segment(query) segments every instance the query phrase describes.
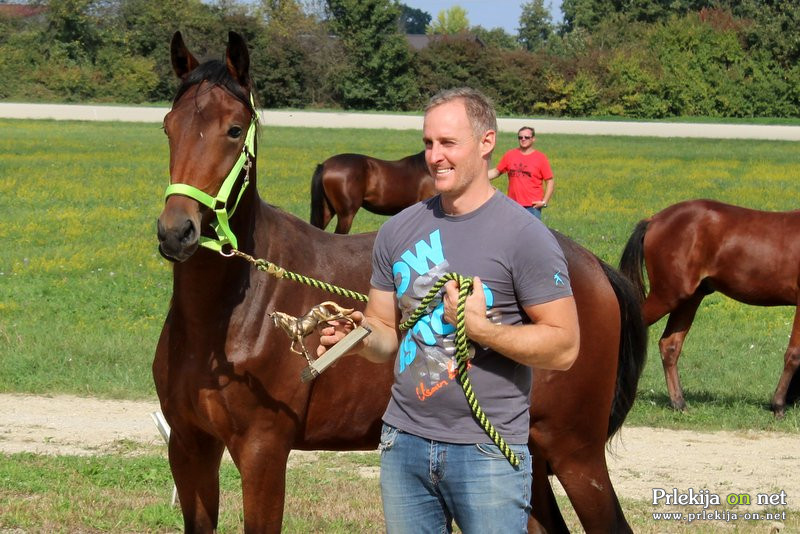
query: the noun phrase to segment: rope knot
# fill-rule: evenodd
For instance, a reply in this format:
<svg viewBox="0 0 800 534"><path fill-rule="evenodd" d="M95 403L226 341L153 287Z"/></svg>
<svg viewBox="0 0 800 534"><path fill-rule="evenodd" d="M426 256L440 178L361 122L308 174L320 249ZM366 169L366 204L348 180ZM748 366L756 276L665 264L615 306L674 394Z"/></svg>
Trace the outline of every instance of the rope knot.
<svg viewBox="0 0 800 534"><path fill-rule="evenodd" d="M284 277L286 274L286 270L272 263L262 260L260 261L264 261L265 269L267 273L274 276L279 279Z"/></svg>

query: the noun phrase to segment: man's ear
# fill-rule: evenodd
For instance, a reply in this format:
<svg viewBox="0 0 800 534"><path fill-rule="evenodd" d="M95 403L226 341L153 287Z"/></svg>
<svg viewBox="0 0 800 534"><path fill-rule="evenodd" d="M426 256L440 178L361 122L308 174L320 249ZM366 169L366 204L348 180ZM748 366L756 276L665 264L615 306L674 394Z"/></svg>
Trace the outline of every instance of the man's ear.
<svg viewBox="0 0 800 534"><path fill-rule="evenodd" d="M480 146L481 156L485 158L490 157L492 152L495 147L496 143L496 132L493 130L487 130L483 135L480 141Z"/></svg>

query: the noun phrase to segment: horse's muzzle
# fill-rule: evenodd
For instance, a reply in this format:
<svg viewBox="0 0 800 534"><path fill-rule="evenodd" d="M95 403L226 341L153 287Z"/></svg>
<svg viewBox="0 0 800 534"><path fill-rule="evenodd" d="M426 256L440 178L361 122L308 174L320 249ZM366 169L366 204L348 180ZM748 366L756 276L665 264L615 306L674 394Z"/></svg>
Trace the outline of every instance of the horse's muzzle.
<svg viewBox="0 0 800 534"><path fill-rule="evenodd" d="M196 224L192 220L188 218L177 224L168 226L163 223L160 217L157 223L157 232L159 243L159 252L165 259L175 262L181 262L186 260L197 250L199 242L199 232Z"/></svg>

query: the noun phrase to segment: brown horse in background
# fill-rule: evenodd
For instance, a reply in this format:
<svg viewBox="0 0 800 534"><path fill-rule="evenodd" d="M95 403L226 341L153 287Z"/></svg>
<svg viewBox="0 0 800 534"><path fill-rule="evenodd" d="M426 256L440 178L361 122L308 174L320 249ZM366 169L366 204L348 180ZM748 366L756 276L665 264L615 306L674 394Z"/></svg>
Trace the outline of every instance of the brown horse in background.
<svg viewBox="0 0 800 534"><path fill-rule="evenodd" d="M337 217L335 233L346 234L350 231L356 212L362 207L373 213L381 215L392 215L417 202L431 197L435 193L433 179L430 174L422 152L394 161L387 161L364 155L347 153L334 156L317 165L311 181L311 205L310 224L324 230L333 217Z"/></svg>
<svg viewBox="0 0 800 534"><path fill-rule="evenodd" d="M171 427L169 458L187 532L212 532L217 525L219 501L219 465L226 447L242 477L244 532L280 532L284 505L286 464L290 450L376 450L393 377L393 366L373 364L359 357L345 357L313 381L305 383L299 379L307 361L290 350L291 339L271 321L269 313L279 311L299 316L332 296L319 289L266 275L239 258L229 258L200 245L200 236L213 236L214 211L190 195L169 194L158 222L159 251L173 261L173 295L153 363L154 378L163 413ZM580 322L581 350L576 363L566 372L535 370L529 446L534 454L531 531L567 532L548 478L549 472L558 476L586 532L630 532L608 474L605 453L606 440L619 429L633 403L646 349L644 328L633 286L618 272L566 237L557 235L567 259ZM249 53L242 38L231 31L225 60L198 64L176 32L171 45L172 67L182 82L164 124L170 147L170 187L180 183L214 196L228 180L224 177L247 145L243 133L256 115L250 99ZM242 252L273 262L291 271L365 293L368 289L374 233L348 236L326 233L260 200L256 187L255 153L238 175L230 196L241 199L229 222ZM342 306L363 308L363 304L340 298ZM315 333L306 341L309 347L319 342Z"/></svg>
<svg viewBox="0 0 800 534"><path fill-rule="evenodd" d="M638 223L622 254L620 268L640 291L646 325L651 325L669 313L667 324L659 342L659 348L672 408L685 411L686 405L676 364L698 308L704 297L716 291L743 303L761 306L789 305L797 308L789 344L784 356L784 367L771 403L772 410L778 418L784 415L788 397L793 398L790 386L800 361L800 211L780 212L757 211L710 200L693 200L676 204ZM645 266L651 291L646 294L642 270Z"/></svg>

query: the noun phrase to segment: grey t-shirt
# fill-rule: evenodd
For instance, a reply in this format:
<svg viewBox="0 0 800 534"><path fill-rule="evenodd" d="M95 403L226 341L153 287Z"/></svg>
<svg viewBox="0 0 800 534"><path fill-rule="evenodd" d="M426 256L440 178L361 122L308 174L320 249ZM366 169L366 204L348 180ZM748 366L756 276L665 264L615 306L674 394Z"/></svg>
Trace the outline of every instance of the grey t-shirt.
<svg viewBox="0 0 800 534"><path fill-rule="evenodd" d="M396 293L403 321L412 313L440 277L449 272L480 277L487 302L487 316L493 321L510 325L530 322L522 307L554 300L572 295L565 257L555 238L543 223L499 191L478 209L462 216L446 216L442 210L439 195L408 208L385 223L379 231L373 253L372 287ZM424 438L453 443L483 443L491 441L473 417L463 391L456 379L455 328L444 321L442 300L438 296L414 327L401 335L390 402L383 418L386 423ZM470 343L471 358L468 371L478 403L504 439L510 444L523 444L528 442L531 369L488 349Z"/></svg>

